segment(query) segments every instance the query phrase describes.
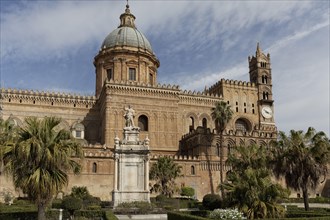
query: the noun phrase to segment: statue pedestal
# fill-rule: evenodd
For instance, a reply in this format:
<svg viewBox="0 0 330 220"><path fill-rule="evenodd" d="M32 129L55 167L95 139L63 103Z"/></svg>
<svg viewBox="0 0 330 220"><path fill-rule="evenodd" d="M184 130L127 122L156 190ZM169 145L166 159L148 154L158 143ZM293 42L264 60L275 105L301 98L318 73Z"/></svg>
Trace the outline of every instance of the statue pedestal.
<svg viewBox="0 0 330 220"><path fill-rule="evenodd" d="M149 181L149 139L147 138L143 141L139 141L139 127L124 127L124 138L121 142L117 136L115 139L115 146L114 150L115 160L115 169L114 186L113 197L114 207L118 206L121 203L128 202L141 201L150 202Z"/></svg>

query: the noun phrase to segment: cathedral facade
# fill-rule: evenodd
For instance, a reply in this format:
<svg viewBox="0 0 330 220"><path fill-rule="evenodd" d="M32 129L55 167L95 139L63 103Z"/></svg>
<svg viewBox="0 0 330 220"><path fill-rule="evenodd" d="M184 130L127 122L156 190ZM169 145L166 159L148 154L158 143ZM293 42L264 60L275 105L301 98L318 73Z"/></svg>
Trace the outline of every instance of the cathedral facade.
<svg viewBox="0 0 330 220"><path fill-rule="evenodd" d="M197 199L201 199L207 193L215 192L219 182L219 143L211 115L211 111L217 101L225 101L230 105L234 113L224 133L225 158L233 146L254 144L268 146L269 142L277 138L277 131L274 119L274 106L272 92L272 79L270 55L264 54L258 44L255 54L248 58L250 80L246 82L222 79L202 92L182 91L177 85L162 85L157 82L157 70L160 64L147 38L135 27L135 18L127 5L124 13L120 15L120 25L107 36L94 60L96 82L95 89L95 96L85 96L63 93L5 89L1 89L2 107L2 117L9 120L16 125L23 125L25 117L34 116L41 118L52 115L62 119L61 127L72 131L73 136L83 144L84 154L82 173L78 176L70 175L70 182L64 193L70 192L72 186L86 186L92 195L99 197L103 200L112 201L112 193L114 189L115 158L114 153L114 138L122 139L125 122L124 116L126 106L132 106L135 112L133 123L140 128L140 140L150 139L150 151L149 160L151 164L161 156L169 156L182 166L182 176L177 181L178 186L189 186L195 189ZM0 175L1 184L0 191L14 191L11 182L4 175Z"/></svg>

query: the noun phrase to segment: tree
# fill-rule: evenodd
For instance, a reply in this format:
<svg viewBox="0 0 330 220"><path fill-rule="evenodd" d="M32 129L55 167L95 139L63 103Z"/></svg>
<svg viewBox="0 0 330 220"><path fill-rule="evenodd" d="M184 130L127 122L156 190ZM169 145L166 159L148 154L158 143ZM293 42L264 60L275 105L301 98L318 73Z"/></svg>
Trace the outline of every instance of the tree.
<svg viewBox="0 0 330 220"><path fill-rule="evenodd" d="M63 208L69 211L70 215L70 217L72 220L74 216L74 212L77 210L80 210L83 206L83 202L81 198L79 198L72 196L67 196L63 198L62 204Z"/></svg>
<svg viewBox="0 0 330 220"><path fill-rule="evenodd" d="M28 197L36 203L38 208L38 220L45 220L45 209L55 194L61 190L63 186L67 185L68 181L67 171L72 171L77 175L80 171L81 167L77 158L82 158L82 148L74 139L69 131L63 129L59 129L58 126L61 120L54 117L47 117L41 120L34 117L25 118L25 126L19 128L17 141L14 145L5 146L3 153L3 158L5 171L13 177L13 181L16 188L20 188Z"/></svg>
<svg viewBox="0 0 330 220"><path fill-rule="evenodd" d="M305 210L309 210L308 195L308 190L310 189L315 190L317 186L323 178L326 178L327 172L327 165L330 159L330 143L328 138L324 132L316 132L314 128L309 127L306 133L301 130L297 131L291 130L288 137L284 132L280 132L278 141L274 143L275 145L273 152L274 157L273 158L274 173L277 178L284 177L287 186L297 191L302 190L304 202Z"/></svg>
<svg viewBox="0 0 330 220"><path fill-rule="evenodd" d="M195 194L195 189L191 187L187 186L188 187L183 187L182 186L181 191L180 195L182 196L185 196L189 198L193 197Z"/></svg>
<svg viewBox="0 0 330 220"><path fill-rule="evenodd" d="M161 192L161 194L171 197L175 192L176 190L176 186L175 182L174 182L176 178L181 176L181 171L182 167L174 162L171 158L167 157L161 157L159 158L158 158L157 162L152 165L149 175L150 179L155 181L155 183L152 188L155 192Z"/></svg>
<svg viewBox="0 0 330 220"><path fill-rule="evenodd" d="M246 215L249 219L264 218L273 218L282 217L285 212L284 208L278 203L281 198L288 196L288 192L278 184L273 183L271 180L271 172L268 166L268 156L263 148L254 145L252 146L241 146L236 148L237 150L235 154L229 155L227 162L231 167L231 171L228 173L227 178L229 182L223 184L224 189L228 190L227 201L230 206L236 207Z"/></svg>
<svg viewBox="0 0 330 220"><path fill-rule="evenodd" d="M220 139L219 153L220 155L220 182L222 185L223 181L223 159L224 155L223 150L223 133L228 123L231 119L233 114L233 112L230 107L226 102L222 101L221 102L217 102L214 108L212 108L212 111L211 115L214 121L215 121L215 125L218 135L219 133ZM225 196L224 191L221 186L221 189L220 187L222 198Z"/></svg>
<svg viewBox="0 0 330 220"><path fill-rule="evenodd" d="M73 186L71 190L71 196L82 199L83 201L86 197L87 198L91 196L86 186Z"/></svg>
<svg viewBox="0 0 330 220"><path fill-rule="evenodd" d="M3 120L1 117L0 119L0 174L3 170L3 155L4 147L6 146L13 145L15 141L17 135L17 131L16 126L13 125L10 121L11 120Z"/></svg>

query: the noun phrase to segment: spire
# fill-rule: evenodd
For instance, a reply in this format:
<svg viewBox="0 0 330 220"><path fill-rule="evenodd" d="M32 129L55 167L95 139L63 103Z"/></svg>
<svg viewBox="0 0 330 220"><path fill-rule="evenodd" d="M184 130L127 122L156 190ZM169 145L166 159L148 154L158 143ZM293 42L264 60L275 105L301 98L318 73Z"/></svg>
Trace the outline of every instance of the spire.
<svg viewBox="0 0 330 220"><path fill-rule="evenodd" d="M262 53L261 48L260 50L259 42L257 42L256 56L263 54Z"/></svg>
<svg viewBox="0 0 330 220"><path fill-rule="evenodd" d="M126 27L124 26L129 27L136 28L134 23L135 19L135 16L132 14L131 13L129 7L128 0L127 1L126 8L124 13L120 15L120 22L121 20L119 27Z"/></svg>

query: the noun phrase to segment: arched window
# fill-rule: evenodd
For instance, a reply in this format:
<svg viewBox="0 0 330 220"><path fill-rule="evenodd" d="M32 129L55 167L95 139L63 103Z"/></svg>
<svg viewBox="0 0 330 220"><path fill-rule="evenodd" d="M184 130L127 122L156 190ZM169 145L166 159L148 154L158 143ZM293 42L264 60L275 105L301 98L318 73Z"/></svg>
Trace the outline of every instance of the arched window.
<svg viewBox="0 0 330 220"><path fill-rule="evenodd" d="M93 173L97 173L97 164L94 162L92 166L92 171Z"/></svg>
<svg viewBox="0 0 330 220"><path fill-rule="evenodd" d="M152 85L153 85L154 78L152 73L149 73L149 84Z"/></svg>
<svg viewBox="0 0 330 220"><path fill-rule="evenodd" d="M191 166L191 175L195 175L195 166Z"/></svg>
<svg viewBox="0 0 330 220"><path fill-rule="evenodd" d="M269 93L267 92L263 92L263 98L264 100L268 100L268 97Z"/></svg>
<svg viewBox="0 0 330 220"><path fill-rule="evenodd" d="M135 81L136 79L136 69L134 68L129 68L129 80Z"/></svg>
<svg viewBox="0 0 330 220"><path fill-rule="evenodd" d="M202 120L202 126L203 128L207 128L207 120L208 119L204 118Z"/></svg>
<svg viewBox="0 0 330 220"><path fill-rule="evenodd" d="M240 130L244 132L248 131L249 129L248 125L246 121L242 119L238 119L237 121L236 119L235 126L236 130Z"/></svg>
<svg viewBox="0 0 330 220"><path fill-rule="evenodd" d="M189 131L190 132L194 130L194 118L192 117L190 117Z"/></svg>
<svg viewBox="0 0 330 220"><path fill-rule="evenodd" d="M114 79L113 74L113 73L112 69L107 69L107 79L109 80Z"/></svg>
<svg viewBox="0 0 330 220"><path fill-rule="evenodd" d="M228 154L229 156L232 152L232 148L230 144L227 145L228 150Z"/></svg>
<svg viewBox="0 0 330 220"><path fill-rule="evenodd" d="M142 116L139 116L138 121L138 126L139 126L141 131L148 131L148 117L144 115L140 115Z"/></svg>

